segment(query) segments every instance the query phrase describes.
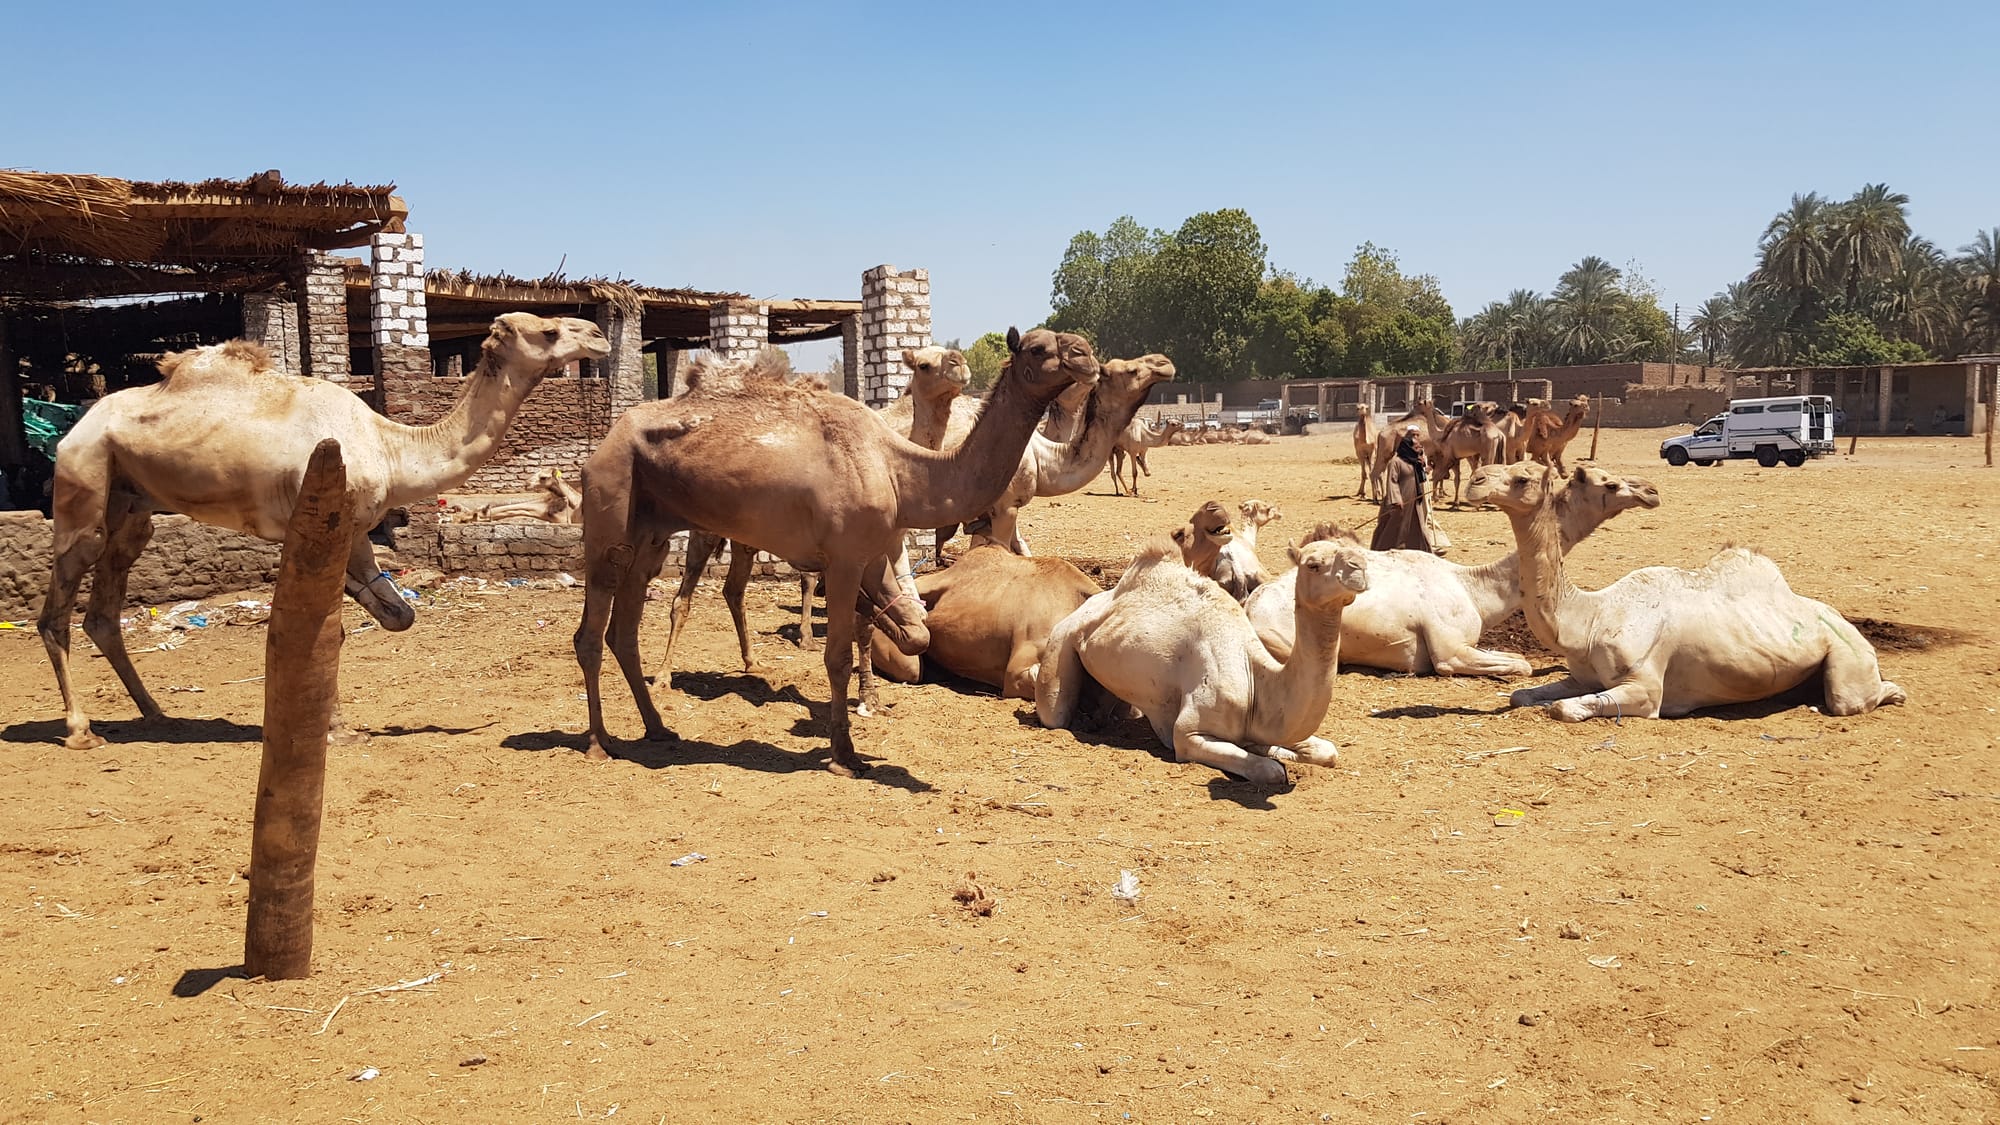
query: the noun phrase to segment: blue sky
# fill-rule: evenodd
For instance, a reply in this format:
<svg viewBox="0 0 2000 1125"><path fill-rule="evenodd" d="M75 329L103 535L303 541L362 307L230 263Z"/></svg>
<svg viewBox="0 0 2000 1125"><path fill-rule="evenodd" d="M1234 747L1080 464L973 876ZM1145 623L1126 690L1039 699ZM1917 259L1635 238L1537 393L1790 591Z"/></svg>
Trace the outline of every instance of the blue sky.
<svg viewBox="0 0 2000 1125"><path fill-rule="evenodd" d="M883 261L932 270L936 335L966 338L1047 315L1050 274L1070 236L1127 214L1169 229L1195 211L1242 206L1260 225L1276 266L1329 282L1363 239L1397 250L1407 269L1435 274L1460 316L1518 286L1545 290L1582 255L1641 264L1668 302L1691 306L1748 271L1758 233L1796 190L1843 196L1878 179L1910 195L1913 226L1950 251L2000 221L2000 159L1992 136L2000 4L1836 4L1246 4L1226 13L1214 4L329 5L18 5L7 14L7 64L0 73L0 166L154 179L239 176L276 166L292 181L397 182L435 265L539 275L552 269L778 297L855 297L861 270Z"/></svg>

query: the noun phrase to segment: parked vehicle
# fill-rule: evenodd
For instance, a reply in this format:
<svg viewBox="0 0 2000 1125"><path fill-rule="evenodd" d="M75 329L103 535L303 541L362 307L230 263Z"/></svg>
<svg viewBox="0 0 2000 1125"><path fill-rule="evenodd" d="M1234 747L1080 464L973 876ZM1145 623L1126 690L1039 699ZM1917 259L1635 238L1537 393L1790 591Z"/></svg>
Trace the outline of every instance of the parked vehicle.
<svg viewBox="0 0 2000 1125"><path fill-rule="evenodd" d="M1797 395L1732 401L1728 410L1703 422L1691 434L1662 441L1659 455L1671 465L1712 465L1728 459L1755 459L1762 467L1773 467L1782 462L1795 468L1803 465L1807 458L1833 452L1833 405L1829 395Z"/></svg>
<svg viewBox="0 0 2000 1125"><path fill-rule="evenodd" d="M1278 430L1282 416L1282 403L1277 399L1264 399L1254 407L1248 408L1235 407L1221 409L1213 417L1223 425L1241 428L1259 427L1274 433Z"/></svg>

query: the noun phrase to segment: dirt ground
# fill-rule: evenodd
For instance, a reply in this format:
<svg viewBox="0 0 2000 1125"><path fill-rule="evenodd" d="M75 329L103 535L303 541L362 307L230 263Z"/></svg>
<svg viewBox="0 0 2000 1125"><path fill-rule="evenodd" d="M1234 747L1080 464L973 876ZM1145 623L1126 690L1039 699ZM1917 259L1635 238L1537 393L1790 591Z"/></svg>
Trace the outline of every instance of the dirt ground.
<svg viewBox="0 0 2000 1125"><path fill-rule="evenodd" d="M1603 464L1657 481L1664 505L1614 520L1571 556L1572 576L1594 587L1642 564L1698 565L1726 541L1761 546L1802 591L1861 619L1911 703L1852 720L1824 717L1799 700L1679 720L1565 725L1505 706L1499 682L1343 673L1320 733L1342 746L1338 769L1294 768L1295 788L1271 794L1172 759L1139 723L1082 738L1037 727L1030 706L960 684L885 685L886 713L855 721L870 778L846 781L824 772L824 670L793 646L794 586L753 587L750 610L768 675L740 675L719 596L700 602L664 706L679 744L629 743L624 761L594 766L579 753L585 711L570 642L582 599L574 589L445 591L406 634L354 634L344 652L342 707L367 739L333 748L319 867L315 975L281 984L239 978L262 684L263 628L213 625L137 662L175 721L146 726L79 632L77 674L110 746L65 752L54 681L33 631L0 631L0 993L0 1119L60 1122L690 1120L1984 1121L2000 1118L2000 768L1996 768L1996 478L1973 439L1877 439L1802 469L1665 467L1654 455L1662 431L1605 432ZM1266 496L1286 512L1262 546L1269 564L1312 519L1365 520L1345 437L1154 451L1145 500L1113 498L1107 484L1027 510L1023 531L1037 550L1121 565L1140 536L1169 528L1203 500ZM1445 511L1457 561L1483 562L1512 548L1501 515ZM606 677L613 732L640 733L621 681ZM666 605L648 612L648 657L658 657ZM1136 904L1110 894L1123 870L1138 876ZM990 916L954 898L975 883ZM1541 681L1557 661L1531 651Z"/></svg>

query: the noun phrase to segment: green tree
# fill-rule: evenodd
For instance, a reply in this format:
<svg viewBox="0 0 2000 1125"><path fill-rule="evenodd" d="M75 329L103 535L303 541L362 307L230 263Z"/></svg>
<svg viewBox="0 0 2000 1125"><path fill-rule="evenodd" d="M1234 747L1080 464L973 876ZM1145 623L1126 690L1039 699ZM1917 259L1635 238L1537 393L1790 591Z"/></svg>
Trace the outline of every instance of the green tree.
<svg viewBox="0 0 2000 1125"><path fill-rule="evenodd" d="M1161 244L1142 291L1151 298L1156 327L1153 334L1185 380L1218 381L1244 377L1251 309L1267 269L1266 247L1252 218L1241 209L1226 209L1194 215Z"/></svg>
<svg viewBox="0 0 2000 1125"><path fill-rule="evenodd" d="M2000 351L2000 227L1977 232L1973 242L1961 248L1959 255L1953 262L1963 297L1963 311L1961 319L1966 331L1966 346L1968 350L1980 352Z"/></svg>
<svg viewBox="0 0 2000 1125"><path fill-rule="evenodd" d="M1877 365L1904 362L1919 362L1930 358L1921 347L1911 342L1887 338L1867 316L1853 311L1832 314L1820 321L1798 362L1812 366L1838 366Z"/></svg>
<svg viewBox="0 0 2000 1125"><path fill-rule="evenodd" d="M978 391L988 389L996 380L1010 358L1005 336L998 332L987 332L980 337L968 348L963 349L969 373L969 388Z"/></svg>
<svg viewBox="0 0 2000 1125"><path fill-rule="evenodd" d="M1850 310L1860 307L1863 286L1890 278L1901 265L1901 253L1910 235L1906 212L1909 196L1890 191L1886 184L1868 184L1847 201L1830 210L1826 231L1829 272L1842 283L1846 305Z"/></svg>

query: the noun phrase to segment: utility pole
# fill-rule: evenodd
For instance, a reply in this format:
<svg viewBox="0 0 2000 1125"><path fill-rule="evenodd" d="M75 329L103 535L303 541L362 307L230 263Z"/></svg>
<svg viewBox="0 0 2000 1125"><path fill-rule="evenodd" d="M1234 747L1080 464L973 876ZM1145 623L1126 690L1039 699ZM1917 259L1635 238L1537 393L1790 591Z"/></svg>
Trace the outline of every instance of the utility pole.
<svg viewBox="0 0 2000 1125"><path fill-rule="evenodd" d="M1679 341L1679 307L1677 302L1673 305L1672 327L1670 333L1670 371L1669 386L1678 384L1677 363L1680 348Z"/></svg>

